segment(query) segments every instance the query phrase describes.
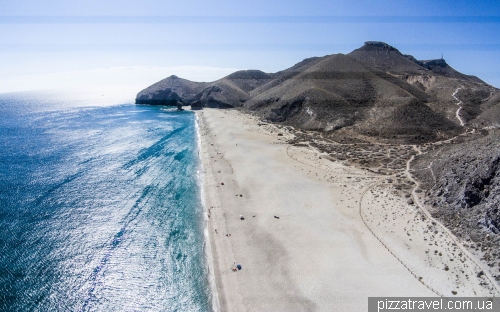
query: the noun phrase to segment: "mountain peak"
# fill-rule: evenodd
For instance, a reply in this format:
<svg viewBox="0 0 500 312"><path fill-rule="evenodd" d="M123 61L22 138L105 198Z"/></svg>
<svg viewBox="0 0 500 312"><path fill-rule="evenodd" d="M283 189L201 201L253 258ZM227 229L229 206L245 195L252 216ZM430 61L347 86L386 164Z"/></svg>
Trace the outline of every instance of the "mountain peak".
<svg viewBox="0 0 500 312"><path fill-rule="evenodd" d="M364 43L364 47L373 47L382 48L383 50L394 51L400 53L400 51L394 47L384 42L380 41L367 41Z"/></svg>
<svg viewBox="0 0 500 312"><path fill-rule="evenodd" d="M271 75L259 70L241 70L233 73L225 77L225 78L230 79L270 79Z"/></svg>
<svg viewBox="0 0 500 312"><path fill-rule="evenodd" d="M448 66L448 65L445 60L441 58L442 59L424 60L420 60L419 63L424 67L427 69L431 69L432 70L433 68L440 67L444 68Z"/></svg>

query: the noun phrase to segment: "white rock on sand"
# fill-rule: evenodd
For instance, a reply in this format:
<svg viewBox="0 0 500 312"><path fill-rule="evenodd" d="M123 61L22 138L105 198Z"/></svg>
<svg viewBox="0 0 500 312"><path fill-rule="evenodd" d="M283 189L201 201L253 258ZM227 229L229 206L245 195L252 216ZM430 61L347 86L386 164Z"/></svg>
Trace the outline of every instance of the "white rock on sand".
<svg viewBox="0 0 500 312"><path fill-rule="evenodd" d="M270 125L258 126L258 120L234 110L205 109L198 112L202 145L201 152L204 168L204 185L205 203L210 212L208 223L216 284L221 311L367 311L367 297L393 296L436 296L454 286L451 272L436 269L438 260L426 261L424 241L408 240L407 231L402 230L413 216L392 220L398 230L388 236L383 217L397 209L397 204L409 206L404 198L396 202L384 190L382 202L372 192L364 200L363 213L369 213L366 226L358 212L364 189L383 178L360 170L319 158L317 153L306 148L291 147L283 143L287 135L277 136L279 130ZM422 239L428 223L416 222L411 224L411 234ZM439 289L435 293L413 274L430 281L426 268L437 277L432 282L432 289ZM470 280L460 279L461 289L481 289L469 284ZM410 260L413 250L417 253L410 270L402 264ZM453 265L453 275L460 271L456 261ZM231 271L235 264L241 264L242 270ZM448 263L453 250L446 254ZM395 255L388 251L395 245ZM389 200L392 206L383 208ZM440 237L440 245L447 242ZM401 245L408 249L401 251ZM380 241L385 241L388 249Z"/></svg>

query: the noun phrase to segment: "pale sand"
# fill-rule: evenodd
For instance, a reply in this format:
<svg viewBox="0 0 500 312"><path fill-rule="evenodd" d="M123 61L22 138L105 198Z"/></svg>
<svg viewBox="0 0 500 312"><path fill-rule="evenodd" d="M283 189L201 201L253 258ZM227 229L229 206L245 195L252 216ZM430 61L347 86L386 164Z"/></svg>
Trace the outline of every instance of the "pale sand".
<svg viewBox="0 0 500 312"><path fill-rule="evenodd" d="M204 192L213 262L211 269L215 275L220 311L367 311L367 297L390 296L452 296L451 291L457 291L458 296L496 294L496 289L475 275L480 269L462 255L449 237L433 227L431 220L425 219L415 206L407 204L405 198L395 192L384 176L329 161L312 149L305 147L294 147L283 143L290 134L271 125L259 126L257 119L234 110L205 109L198 112L201 138L201 156L204 168ZM234 263L241 264L243 270L231 272Z"/></svg>

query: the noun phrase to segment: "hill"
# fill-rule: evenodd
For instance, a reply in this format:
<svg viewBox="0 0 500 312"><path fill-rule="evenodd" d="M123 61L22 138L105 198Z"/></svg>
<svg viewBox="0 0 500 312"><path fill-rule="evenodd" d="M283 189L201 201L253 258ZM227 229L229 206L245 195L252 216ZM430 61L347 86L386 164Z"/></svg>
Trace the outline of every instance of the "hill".
<svg viewBox="0 0 500 312"><path fill-rule="evenodd" d="M254 89L271 80L273 76L257 70L243 70L231 74L219 80L210 83L202 82L195 82L183 79L173 75L139 92L136 98L136 104L165 105L193 105L196 107L212 107L225 108L241 106L243 102L247 101L251 98L250 93Z"/></svg>
<svg viewBox="0 0 500 312"><path fill-rule="evenodd" d="M214 82L195 82L171 76L139 92L136 99L136 104L171 105L189 105L193 108L213 107L220 108L238 108L251 111L269 121L281 123L302 129L318 131L328 137L359 141L393 141L410 143L435 141L444 138L450 138L464 131L464 127L472 125L491 126L497 121L500 110L498 90L488 85L478 78L460 73L447 64L444 59L418 61L414 56L403 54L397 49L386 43L375 41L368 41L361 47L346 55L336 54L306 59L287 69L276 73L267 73L257 70L245 70L236 72Z"/></svg>

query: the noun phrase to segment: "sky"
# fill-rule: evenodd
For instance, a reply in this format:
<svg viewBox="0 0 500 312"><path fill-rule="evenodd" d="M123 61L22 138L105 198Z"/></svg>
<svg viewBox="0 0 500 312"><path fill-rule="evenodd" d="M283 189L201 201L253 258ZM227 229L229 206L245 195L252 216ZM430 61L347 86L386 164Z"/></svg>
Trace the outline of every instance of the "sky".
<svg viewBox="0 0 500 312"><path fill-rule="evenodd" d="M200 1L196 0L114 0L110 1L102 0L0 0L0 93L44 89L72 89L121 90L135 94L155 82L174 74L180 77L196 81L213 81L240 69L258 69L268 72L283 70L308 57L349 52L362 46L365 41L383 41L420 60L440 58L442 54L449 65L463 73L477 76L495 87L500 87L500 1L376 0L325 1L225 0Z"/></svg>

